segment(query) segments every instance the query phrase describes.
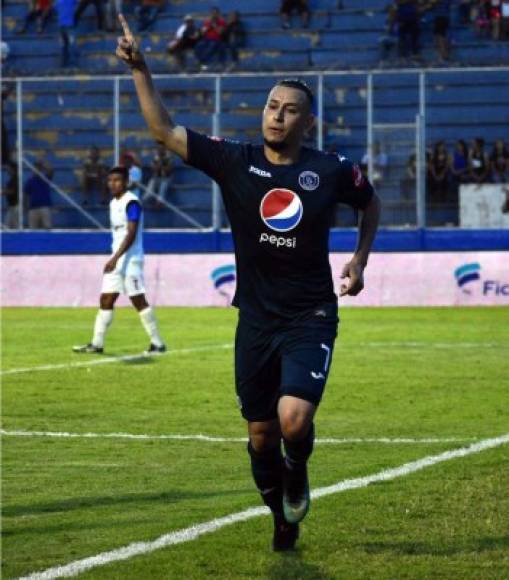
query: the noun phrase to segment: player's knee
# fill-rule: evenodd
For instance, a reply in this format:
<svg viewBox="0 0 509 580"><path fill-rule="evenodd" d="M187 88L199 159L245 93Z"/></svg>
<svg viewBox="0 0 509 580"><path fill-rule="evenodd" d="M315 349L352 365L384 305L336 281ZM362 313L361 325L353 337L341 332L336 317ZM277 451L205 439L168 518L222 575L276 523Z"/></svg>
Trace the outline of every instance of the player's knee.
<svg viewBox="0 0 509 580"><path fill-rule="evenodd" d="M249 433L249 440L254 451L261 453L268 451L281 443L281 436L279 429L275 428L271 425L269 428L257 429L250 428Z"/></svg>
<svg viewBox="0 0 509 580"><path fill-rule="evenodd" d="M100 300L100 308L103 310L109 310L113 309L114 305L114 300L112 300L110 296L101 295Z"/></svg>
<svg viewBox="0 0 509 580"><path fill-rule="evenodd" d="M299 441L305 437L309 430L312 419L305 414L296 410L288 410L280 413L280 421L282 436L288 441Z"/></svg>
<svg viewBox="0 0 509 580"><path fill-rule="evenodd" d="M265 432L250 433L250 440L251 446L255 452L259 453L263 453L272 449L280 444L280 437L279 433L271 431L263 431Z"/></svg>

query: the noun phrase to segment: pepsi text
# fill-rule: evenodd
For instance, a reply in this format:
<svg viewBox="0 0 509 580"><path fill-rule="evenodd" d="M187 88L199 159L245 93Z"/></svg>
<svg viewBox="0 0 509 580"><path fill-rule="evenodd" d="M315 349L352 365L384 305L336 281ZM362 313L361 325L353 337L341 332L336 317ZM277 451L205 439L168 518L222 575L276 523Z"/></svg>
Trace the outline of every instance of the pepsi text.
<svg viewBox="0 0 509 580"><path fill-rule="evenodd" d="M296 241L297 241L296 237L290 238L286 238L281 236L271 235L264 232L260 236L259 242L262 243L266 242L279 248L279 247L296 248Z"/></svg>

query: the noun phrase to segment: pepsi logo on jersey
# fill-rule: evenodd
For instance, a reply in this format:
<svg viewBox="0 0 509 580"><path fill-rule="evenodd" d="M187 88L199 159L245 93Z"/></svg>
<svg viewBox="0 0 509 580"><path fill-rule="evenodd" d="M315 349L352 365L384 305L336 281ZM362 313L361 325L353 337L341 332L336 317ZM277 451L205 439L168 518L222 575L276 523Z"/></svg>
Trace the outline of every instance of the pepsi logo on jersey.
<svg viewBox="0 0 509 580"><path fill-rule="evenodd" d="M287 232L295 228L299 223L303 214L303 208L302 201L296 193L287 189L271 189L263 198L260 205L260 215L264 224L274 231L279 232ZM264 232L260 236L259 242L274 245L278 247L296 248L296 237L287 238L283 236L270 235Z"/></svg>
<svg viewBox="0 0 509 580"><path fill-rule="evenodd" d="M303 208L302 201L296 193L287 189L273 189L266 193L261 202L260 207L260 215L264 224L274 231L279 232L286 232L295 228L299 223L303 214Z"/></svg>

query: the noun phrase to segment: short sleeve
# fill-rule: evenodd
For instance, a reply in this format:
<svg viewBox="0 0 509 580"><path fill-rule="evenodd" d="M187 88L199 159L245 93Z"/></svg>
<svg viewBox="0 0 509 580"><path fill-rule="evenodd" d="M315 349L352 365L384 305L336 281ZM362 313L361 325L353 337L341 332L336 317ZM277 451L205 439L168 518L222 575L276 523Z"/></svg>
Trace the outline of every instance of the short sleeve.
<svg viewBox="0 0 509 580"><path fill-rule="evenodd" d="M133 199L127 204L126 211L128 221L139 222L141 215L142 211L141 204Z"/></svg>
<svg viewBox="0 0 509 580"><path fill-rule="evenodd" d="M187 129L188 154L187 159L188 164L202 171L216 181L221 182L228 175L228 171L231 170L231 164L238 155L242 147L240 143L213 137L206 136Z"/></svg>
<svg viewBox="0 0 509 580"><path fill-rule="evenodd" d="M363 175L358 165L353 163L345 157L338 155L338 169L339 175L338 202L346 204L356 209L363 209L367 207L374 193L373 187L370 183Z"/></svg>

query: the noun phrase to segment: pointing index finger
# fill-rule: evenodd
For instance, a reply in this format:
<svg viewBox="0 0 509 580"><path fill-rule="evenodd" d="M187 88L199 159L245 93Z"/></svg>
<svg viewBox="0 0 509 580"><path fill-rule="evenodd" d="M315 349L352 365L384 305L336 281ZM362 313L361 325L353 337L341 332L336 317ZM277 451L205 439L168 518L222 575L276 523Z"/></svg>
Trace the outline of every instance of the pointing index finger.
<svg viewBox="0 0 509 580"><path fill-rule="evenodd" d="M123 15L124 14L119 14L118 17L123 30L124 35L127 39L127 40L131 42L135 39L134 38L127 22L127 21Z"/></svg>

